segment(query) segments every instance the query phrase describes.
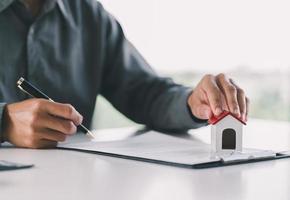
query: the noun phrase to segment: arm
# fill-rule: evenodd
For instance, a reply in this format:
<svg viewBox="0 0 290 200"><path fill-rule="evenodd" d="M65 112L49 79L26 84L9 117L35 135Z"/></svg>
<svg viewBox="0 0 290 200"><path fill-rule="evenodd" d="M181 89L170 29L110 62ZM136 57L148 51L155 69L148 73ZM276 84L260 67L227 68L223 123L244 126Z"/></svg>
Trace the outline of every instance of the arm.
<svg viewBox="0 0 290 200"><path fill-rule="evenodd" d="M100 6L101 19L102 23L101 29L104 30L106 48L105 51L105 59L101 92L117 109L135 122L145 124L150 127L155 129L170 130L184 130L201 127L207 124L207 120L213 115L218 116L223 110L227 110L244 120L247 120L249 101L244 92L234 81L222 73L216 76L210 75L205 75L196 87L193 89L176 84L169 78L163 78L158 76L140 54L126 38L118 22L111 16Z"/></svg>
<svg viewBox="0 0 290 200"><path fill-rule="evenodd" d="M145 124L150 127L155 129L178 130L183 130L200 127L205 125L206 121L198 119L192 116L188 108L187 103L188 98L192 91L192 89L174 83L171 79L159 77L151 68L141 55L125 37L121 28L117 21L102 9L102 16L103 24L102 29L106 29L106 57L104 67L101 94L110 101L113 105L117 109L135 122Z"/></svg>

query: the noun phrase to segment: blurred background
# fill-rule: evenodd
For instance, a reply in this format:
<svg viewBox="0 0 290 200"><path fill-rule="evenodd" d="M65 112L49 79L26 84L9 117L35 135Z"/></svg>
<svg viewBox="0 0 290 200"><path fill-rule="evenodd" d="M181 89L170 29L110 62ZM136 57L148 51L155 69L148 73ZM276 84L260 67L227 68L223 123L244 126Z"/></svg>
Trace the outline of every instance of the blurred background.
<svg viewBox="0 0 290 200"><path fill-rule="evenodd" d="M290 121L290 29L289 22L290 16L288 0L245 0L241 1L223 0L177 0L100 0L104 7L119 20L127 37L139 50L156 71L162 75L172 77L175 81L192 87L207 73L216 74L220 72L226 73L233 77L240 86L245 89L251 101L250 117L283 121ZM127 119L118 112L102 97L98 97L93 127L97 129L105 128L130 126L134 123Z"/></svg>

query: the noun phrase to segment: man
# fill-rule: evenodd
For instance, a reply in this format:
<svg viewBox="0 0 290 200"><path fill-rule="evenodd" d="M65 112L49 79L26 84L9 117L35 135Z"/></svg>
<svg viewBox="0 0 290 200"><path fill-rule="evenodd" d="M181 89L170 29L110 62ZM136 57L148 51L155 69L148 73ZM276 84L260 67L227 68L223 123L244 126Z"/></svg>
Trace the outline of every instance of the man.
<svg viewBox="0 0 290 200"><path fill-rule="evenodd" d="M82 123L86 126L90 126L96 98L99 93L109 100L118 110L131 119L155 129L170 130L175 131L201 127L207 124L207 120L213 115L220 115L225 109L246 120L248 111L248 100L243 91L230 79L223 74L217 76L209 75L204 76L198 85L193 89L176 84L170 79L158 77L130 42L126 39L118 22L104 10L100 3L94 0L1 0L0 5L0 109L1 140L10 142L18 147L39 148L46 148L55 147L58 141L64 141L67 136L75 133L78 125ZM59 103L54 103L41 99L30 99L16 88L16 81L22 76L35 84Z"/></svg>

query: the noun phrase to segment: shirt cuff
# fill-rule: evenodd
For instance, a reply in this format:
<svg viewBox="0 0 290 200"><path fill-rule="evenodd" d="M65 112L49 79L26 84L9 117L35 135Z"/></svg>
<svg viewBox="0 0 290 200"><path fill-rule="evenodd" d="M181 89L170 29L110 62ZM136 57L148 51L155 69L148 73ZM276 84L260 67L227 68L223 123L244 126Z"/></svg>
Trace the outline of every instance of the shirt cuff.
<svg viewBox="0 0 290 200"><path fill-rule="evenodd" d="M183 106L180 108L181 112L181 114L180 116L182 119L184 126L188 127L188 129L193 129L202 127L208 125L208 120L203 120L198 118L193 115L189 106L187 102L190 95L191 95L192 91L193 90L189 88L185 90L181 96L181 104L179 105Z"/></svg>
<svg viewBox="0 0 290 200"><path fill-rule="evenodd" d="M4 142L3 135L3 114L6 104L7 103L0 103L0 144Z"/></svg>

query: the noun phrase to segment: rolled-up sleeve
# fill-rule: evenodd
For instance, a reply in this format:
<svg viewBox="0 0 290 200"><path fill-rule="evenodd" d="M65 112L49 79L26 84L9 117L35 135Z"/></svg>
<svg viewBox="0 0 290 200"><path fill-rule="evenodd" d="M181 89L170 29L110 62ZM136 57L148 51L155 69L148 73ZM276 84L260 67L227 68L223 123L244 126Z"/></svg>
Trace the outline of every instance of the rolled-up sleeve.
<svg viewBox="0 0 290 200"><path fill-rule="evenodd" d="M154 129L169 130L177 131L197 128L206 125L206 122L198 120L192 116L188 108L187 103L188 97L193 89L175 83L172 79L158 76L137 50L126 38L119 23L108 13L102 9L102 29L105 30L106 54L101 91L101 94L110 101L113 105L117 109L135 122L144 124Z"/></svg>

